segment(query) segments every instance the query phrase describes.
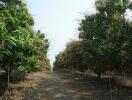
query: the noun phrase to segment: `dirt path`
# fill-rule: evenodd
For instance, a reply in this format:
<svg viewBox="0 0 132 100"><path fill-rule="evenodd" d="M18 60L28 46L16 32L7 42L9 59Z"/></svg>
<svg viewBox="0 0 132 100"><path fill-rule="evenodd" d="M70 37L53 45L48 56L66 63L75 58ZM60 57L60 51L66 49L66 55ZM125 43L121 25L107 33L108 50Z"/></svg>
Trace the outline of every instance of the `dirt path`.
<svg viewBox="0 0 132 100"><path fill-rule="evenodd" d="M39 86L33 89L31 89L25 92L25 99L23 100L132 100L132 89L131 89L127 87L120 86L117 84L115 84L113 80L110 81L114 84L109 85L109 79L103 79L100 81L93 77L90 77L90 75L87 79L85 78L79 78L79 75L73 75L69 73L61 72L52 72L54 73L47 75L50 77L43 78L42 82L39 85ZM110 85L111 87L111 93L110 90Z"/></svg>

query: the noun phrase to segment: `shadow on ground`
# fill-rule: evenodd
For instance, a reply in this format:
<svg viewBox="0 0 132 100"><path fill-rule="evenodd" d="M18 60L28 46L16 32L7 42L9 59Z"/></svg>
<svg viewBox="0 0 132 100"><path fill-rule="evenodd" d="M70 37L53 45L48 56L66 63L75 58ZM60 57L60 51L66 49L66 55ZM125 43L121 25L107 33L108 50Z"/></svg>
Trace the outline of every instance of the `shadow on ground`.
<svg viewBox="0 0 132 100"><path fill-rule="evenodd" d="M132 88L128 87L122 86L121 85L116 83L114 79L107 77L104 78L100 80L97 80L97 78L90 76L85 77L85 78L80 77L78 74L74 74L63 72L53 72L53 73L48 75L50 76L48 77L43 78L41 82L40 81L39 86L35 87L34 88L27 91L25 91L25 96L24 100L131 100L132 98L131 93L132 95Z"/></svg>

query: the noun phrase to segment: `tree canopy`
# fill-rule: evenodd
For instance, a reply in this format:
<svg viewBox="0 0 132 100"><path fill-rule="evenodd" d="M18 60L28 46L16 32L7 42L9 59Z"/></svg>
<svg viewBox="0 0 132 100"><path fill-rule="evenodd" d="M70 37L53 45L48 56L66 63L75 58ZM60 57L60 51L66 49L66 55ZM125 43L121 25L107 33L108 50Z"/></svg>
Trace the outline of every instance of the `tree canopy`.
<svg viewBox="0 0 132 100"><path fill-rule="evenodd" d="M49 43L47 39L45 37L43 33L40 32L42 31L35 32L37 31L33 30L34 21L32 15L28 12L27 7L24 1L22 0L1 0L0 3L0 67L6 71L7 73L8 71L10 72L13 70L24 72L29 72L34 71L40 68L41 67L47 67L50 65L47 57L47 53L49 45ZM42 62L46 64L42 66L40 63L42 63Z"/></svg>

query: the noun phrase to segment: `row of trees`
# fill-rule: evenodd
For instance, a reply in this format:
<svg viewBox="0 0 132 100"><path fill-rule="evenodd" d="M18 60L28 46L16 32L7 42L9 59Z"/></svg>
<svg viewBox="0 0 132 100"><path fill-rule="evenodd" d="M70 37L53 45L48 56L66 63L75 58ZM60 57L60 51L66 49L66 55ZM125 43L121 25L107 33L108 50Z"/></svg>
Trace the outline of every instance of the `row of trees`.
<svg viewBox="0 0 132 100"><path fill-rule="evenodd" d="M47 53L49 45L49 43L47 39L45 37L43 33L40 32L42 31L37 31L37 32L33 30L34 21L32 17L28 11L26 5L23 0L0 0L0 68L6 71L10 76L10 74L13 70L16 71L28 73L28 72L35 71L43 67L47 68L50 66L49 61L49 60L47 57Z"/></svg>
<svg viewBox="0 0 132 100"><path fill-rule="evenodd" d="M86 59L88 55L87 56L87 52L83 51L85 50L83 43L83 41L72 41L68 43L67 44L66 49L62 52L56 56L56 60L54 64L54 69L63 68L71 69L75 69L83 71L87 70L87 59Z"/></svg>
<svg viewBox="0 0 132 100"><path fill-rule="evenodd" d="M86 15L84 19L81 22L79 28L79 32L80 32L79 36L80 40L78 41L72 41L63 52L56 56L56 60L54 64L55 69L56 68L64 68L73 69L73 68L86 71L88 69L92 70L94 72L100 77L101 74L107 71L122 72L124 72L131 73L132 69L132 24L130 20L129 21L125 19L125 14L127 9L131 9L132 7L132 3L128 0L96 0L95 4L96 6L97 13L92 15Z"/></svg>

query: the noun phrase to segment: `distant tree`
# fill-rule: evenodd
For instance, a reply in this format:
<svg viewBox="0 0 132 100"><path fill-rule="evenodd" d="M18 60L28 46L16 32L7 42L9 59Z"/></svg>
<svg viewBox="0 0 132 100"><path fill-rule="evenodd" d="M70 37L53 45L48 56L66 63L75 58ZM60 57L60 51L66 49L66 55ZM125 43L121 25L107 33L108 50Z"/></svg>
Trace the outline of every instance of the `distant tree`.
<svg viewBox="0 0 132 100"><path fill-rule="evenodd" d="M56 56L56 60L54 64L55 69L60 68L71 69L82 70L82 71L87 69L87 67L83 64L85 64L84 61L85 63L84 59L85 59L84 53L83 49L84 50L82 41L72 41L68 43L66 49L62 52Z"/></svg>

